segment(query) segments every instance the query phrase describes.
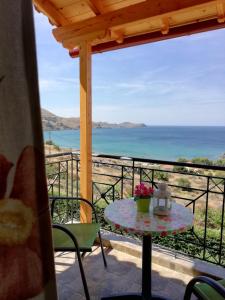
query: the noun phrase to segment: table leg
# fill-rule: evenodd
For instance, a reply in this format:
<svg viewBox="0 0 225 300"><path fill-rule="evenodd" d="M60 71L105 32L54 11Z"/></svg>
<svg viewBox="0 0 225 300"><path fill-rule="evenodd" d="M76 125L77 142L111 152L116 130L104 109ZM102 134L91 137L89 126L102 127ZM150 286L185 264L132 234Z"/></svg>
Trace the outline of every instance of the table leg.
<svg viewBox="0 0 225 300"><path fill-rule="evenodd" d="M145 300L168 300L170 299L166 298L152 294L152 245L152 236L150 235L145 235L144 237L143 235L142 252L142 299Z"/></svg>
<svg viewBox="0 0 225 300"><path fill-rule="evenodd" d="M142 253L142 293L140 294L135 294L117 295L106 297L100 298L103 300L170 300L168 299L160 296L154 295L152 295L151 287L152 263L152 239L151 235L145 235L147 236L143 236Z"/></svg>
<svg viewBox="0 0 225 300"><path fill-rule="evenodd" d="M151 299L152 295L151 290L151 273L152 265L151 267L152 259L152 239L151 235L145 235L147 236L143 236L142 251L142 296L144 300L148 300Z"/></svg>

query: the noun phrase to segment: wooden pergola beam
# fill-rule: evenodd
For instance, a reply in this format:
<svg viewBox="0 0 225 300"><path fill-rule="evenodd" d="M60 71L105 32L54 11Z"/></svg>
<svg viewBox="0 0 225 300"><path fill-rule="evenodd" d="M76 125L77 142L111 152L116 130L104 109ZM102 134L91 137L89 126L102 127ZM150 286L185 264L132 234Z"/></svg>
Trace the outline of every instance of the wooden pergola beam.
<svg viewBox="0 0 225 300"><path fill-rule="evenodd" d="M69 25L53 29L53 35L55 36L56 40L63 43L64 47L69 48L75 47L79 43L81 39L86 40L91 36L91 40L95 38L94 34L108 30L113 27L122 25L155 17L159 17L179 10L191 8L194 6L200 5L208 3L210 4L215 3L216 5L216 0L212 1L204 0L179 0L175 1L153 0L147 0L147 1L136 4L111 12L96 16L87 20L82 21Z"/></svg>
<svg viewBox="0 0 225 300"><path fill-rule="evenodd" d="M92 47L92 54L105 52L115 50L121 49L134 46L161 41L165 40L194 34L213 30L225 28L225 23L219 23L215 18L214 20L210 20L203 22L195 24L190 24L180 27L172 28L167 35L162 35L162 33L158 31L137 36L125 38L122 44L118 44L116 41L112 41L93 46ZM75 48L77 49L70 51L70 56L74 58L79 57L79 49Z"/></svg>
<svg viewBox="0 0 225 300"><path fill-rule="evenodd" d="M57 26L62 26L70 24L70 22L65 18L63 14L61 14L51 2L44 0L33 0L33 2L36 8L40 13L40 11L43 13L48 17L52 24L56 25Z"/></svg>
<svg viewBox="0 0 225 300"><path fill-rule="evenodd" d="M105 11L103 10L101 2L98 0L85 0L85 1L89 7L95 14L95 15L99 15Z"/></svg>

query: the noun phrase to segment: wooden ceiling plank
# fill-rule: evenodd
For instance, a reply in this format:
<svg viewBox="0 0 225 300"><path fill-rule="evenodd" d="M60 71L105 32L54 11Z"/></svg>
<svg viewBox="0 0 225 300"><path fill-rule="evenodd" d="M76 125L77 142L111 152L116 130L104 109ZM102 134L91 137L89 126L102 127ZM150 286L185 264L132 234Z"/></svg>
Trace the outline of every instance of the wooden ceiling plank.
<svg viewBox="0 0 225 300"><path fill-rule="evenodd" d="M70 22L65 18L63 14L61 14L51 2L44 0L33 0L33 2L38 11L40 11L46 15L54 25L58 26L62 26L70 24Z"/></svg>
<svg viewBox="0 0 225 300"><path fill-rule="evenodd" d="M97 0L85 0L85 1L89 7L95 14L95 15L99 15L103 13L104 13L104 11L103 6L101 1Z"/></svg>
<svg viewBox="0 0 225 300"><path fill-rule="evenodd" d="M78 16L74 15L76 16L68 17L68 20L72 23L77 22L81 22L79 21L85 20L89 18L92 18L94 14L93 11L90 10L88 13L81 14Z"/></svg>
<svg viewBox="0 0 225 300"><path fill-rule="evenodd" d="M104 8L105 12L108 12L120 9L120 8L127 7L131 5L132 5L142 2L147 1L145 0L130 0L114 1L116 0L111 1L105 0L104 4Z"/></svg>
<svg viewBox="0 0 225 300"><path fill-rule="evenodd" d="M59 28L53 29L53 34L58 42L62 42L63 40L70 39L80 36L84 36L99 30L104 29L108 29L112 27L145 19L171 13L175 11L189 8L193 6L209 3L216 3L216 0L212 1L206 0L179 0L175 1L153 0L146 0L146 1L124 8L112 12L97 16L96 17L73 24L64 26Z"/></svg>

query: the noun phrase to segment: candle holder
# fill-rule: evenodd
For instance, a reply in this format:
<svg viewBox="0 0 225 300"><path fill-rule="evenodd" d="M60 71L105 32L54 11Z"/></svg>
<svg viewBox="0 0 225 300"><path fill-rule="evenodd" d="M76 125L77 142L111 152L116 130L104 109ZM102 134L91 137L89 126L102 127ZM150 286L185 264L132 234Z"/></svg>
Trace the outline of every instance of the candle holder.
<svg viewBox="0 0 225 300"><path fill-rule="evenodd" d="M166 183L160 183L158 184L158 188L154 193L153 210L153 214L163 216L169 215L170 211L171 211L172 203L171 198L171 194Z"/></svg>

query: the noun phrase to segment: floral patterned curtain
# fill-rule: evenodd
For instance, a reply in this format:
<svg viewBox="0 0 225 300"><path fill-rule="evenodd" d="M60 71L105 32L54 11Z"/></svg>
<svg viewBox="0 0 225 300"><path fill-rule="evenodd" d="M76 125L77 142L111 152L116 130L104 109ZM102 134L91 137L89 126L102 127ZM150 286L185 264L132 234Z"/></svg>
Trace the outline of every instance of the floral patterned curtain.
<svg viewBox="0 0 225 300"><path fill-rule="evenodd" d="M0 296L0 300L45 299L56 299L56 289L49 209L45 173L43 142L41 122L35 47L32 8L32 2L28 0L0 0L0 7Z"/></svg>

